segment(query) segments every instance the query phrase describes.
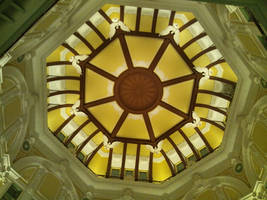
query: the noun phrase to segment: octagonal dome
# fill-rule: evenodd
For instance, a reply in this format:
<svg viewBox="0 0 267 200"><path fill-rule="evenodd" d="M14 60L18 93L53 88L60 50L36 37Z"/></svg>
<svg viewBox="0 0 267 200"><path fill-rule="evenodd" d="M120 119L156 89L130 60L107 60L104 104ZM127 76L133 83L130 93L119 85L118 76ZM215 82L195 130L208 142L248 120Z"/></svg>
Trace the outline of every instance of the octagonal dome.
<svg viewBox="0 0 267 200"><path fill-rule="evenodd" d="M174 176L219 148L223 139L227 118L227 112L234 93L237 78L232 70L192 13L166 10L106 4L87 21L60 46L47 57L47 86L49 90L48 101L48 126L52 134L56 137L87 167L98 176L117 178L140 181L161 182Z"/></svg>

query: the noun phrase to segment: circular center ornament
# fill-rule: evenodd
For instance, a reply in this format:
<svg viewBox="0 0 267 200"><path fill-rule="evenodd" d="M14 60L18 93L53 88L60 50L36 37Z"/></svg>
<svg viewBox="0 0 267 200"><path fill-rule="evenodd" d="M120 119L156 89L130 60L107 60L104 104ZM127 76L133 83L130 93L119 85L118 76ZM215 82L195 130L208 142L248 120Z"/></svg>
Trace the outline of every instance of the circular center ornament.
<svg viewBox="0 0 267 200"><path fill-rule="evenodd" d="M125 110L131 113L138 114L144 113L153 110L158 104L162 97L163 91L161 82L159 78L156 74L149 70L145 68L138 67L131 70L128 70L124 72L119 76L117 81L115 82L114 91L115 96L116 100L121 107Z"/></svg>

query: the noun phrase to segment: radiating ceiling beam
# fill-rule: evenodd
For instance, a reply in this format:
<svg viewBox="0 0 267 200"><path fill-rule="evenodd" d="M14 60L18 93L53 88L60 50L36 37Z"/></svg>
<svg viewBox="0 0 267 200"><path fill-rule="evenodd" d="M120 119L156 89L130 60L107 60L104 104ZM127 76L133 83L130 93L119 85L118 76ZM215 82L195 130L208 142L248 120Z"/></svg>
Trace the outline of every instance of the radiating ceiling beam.
<svg viewBox="0 0 267 200"><path fill-rule="evenodd" d="M167 139L171 144L175 150L178 155L180 159L186 168L187 164L185 158L181 151L180 151L178 147L170 137L168 135Z"/></svg>
<svg viewBox="0 0 267 200"><path fill-rule="evenodd" d="M85 146L94 136L100 132L100 130L98 129L96 130L87 137L78 147L75 153L76 153L76 155L81 152L81 151Z"/></svg>
<svg viewBox="0 0 267 200"><path fill-rule="evenodd" d="M113 75L94 65L90 63L86 63L85 66L85 67L98 74L112 81L116 81L117 77L116 77Z"/></svg>
<svg viewBox="0 0 267 200"><path fill-rule="evenodd" d="M91 21L86 21L86 23L99 37L102 41L105 41L107 39L105 37L97 28Z"/></svg>
<svg viewBox="0 0 267 200"><path fill-rule="evenodd" d="M55 135L57 135L70 121L76 116L73 114L67 118L53 133Z"/></svg>
<svg viewBox="0 0 267 200"><path fill-rule="evenodd" d="M214 62L207 65L206 68L210 69L212 67L218 64L220 64L226 62L226 60L222 58Z"/></svg>
<svg viewBox="0 0 267 200"><path fill-rule="evenodd" d="M204 32L201 33L190 40L181 47L183 50L198 40L208 35Z"/></svg>
<svg viewBox="0 0 267 200"><path fill-rule="evenodd" d="M200 120L208 123L215 126L223 131L225 130L225 127L222 126L214 121L204 118L200 118Z"/></svg>
<svg viewBox="0 0 267 200"><path fill-rule="evenodd" d="M158 16L158 9L154 9L153 16L152 25L151 32L154 33L155 33L156 29L157 20Z"/></svg>
<svg viewBox="0 0 267 200"><path fill-rule="evenodd" d="M162 82L162 86L165 87L179 83L186 81L191 80L195 78L196 78L197 75L195 74L189 74L191 75L187 75L180 77L176 78L165 81Z"/></svg>
<svg viewBox="0 0 267 200"><path fill-rule="evenodd" d="M150 152L149 161L149 168L148 173L149 171L148 175L149 173L149 182L152 182L153 180L153 154L154 153Z"/></svg>
<svg viewBox="0 0 267 200"><path fill-rule="evenodd" d="M87 120L76 129L67 139L66 141L65 139L64 145L67 146L68 146L68 145L72 140L82 129L83 128L88 124L89 124L91 120L87 119L89 120Z"/></svg>
<svg viewBox="0 0 267 200"><path fill-rule="evenodd" d="M117 134L123 123L127 117L128 116L128 112L126 111L124 111L121 115L114 128L111 134L111 137L114 137L112 138L116 137Z"/></svg>
<svg viewBox="0 0 267 200"><path fill-rule="evenodd" d="M210 105L197 103L196 105L195 103L195 107L198 107L207 108L214 111L218 112L226 116L227 116L227 113L225 111L218 108Z"/></svg>
<svg viewBox="0 0 267 200"><path fill-rule="evenodd" d="M48 62L47 61L46 66L51 66L64 65L71 65L72 63L68 61L55 61L53 62Z"/></svg>
<svg viewBox="0 0 267 200"><path fill-rule="evenodd" d="M206 138L198 127L195 127L195 129L198 134L202 140L205 144L209 151L209 152L213 152L214 150L211 146Z"/></svg>
<svg viewBox="0 0 267 200"><path fill-rule="evenodd" d="M169 20L169 25L173 25L174 19L176 12L175 11L171 11L170 17Z"/></svg>
<svg viewBox="0 0 267 200"><path fill-rule="evenodd" d="M80 40L87 46L89 50L94 51L95 50L93 46L88 42L88 40L83 37L80 33L76 32L72 35L74 35Z"/></svg>
<svg viewBox="0 0 267 200"><path fill-rule="evenodd" d="M169 44L170 40L166 39L162 42L162 43L156 54L153 59L149 67L149 70L154 71L154 70L159 62L164 53L167 48Z"/></svg>
<svg viewBox="0 0 267 200"><path fill-rule="evenodd" d="M68 44L66 43L62 43L64 44L60 44L67 49L75 55L79 55L79 53L73 48Z"/></svg>
<svg viewBox="0 0 267 200"><path fill-rule="evenodd" d="M112 21L110 17L101 9L98 11L103 18L110 24L112 23Z"/></svg>
<svg viewBox="0 0 267 200"><path fill-rule="evenodd" d="M187 119L189 118L188 114L185 113L179 109L175 107L174 107L171 105L165 102L161 101L159 103L160 107L161 106L169 111L178 115L183 118Z"/></svg>
<svg viewBox="0 0 267 200"><path fill-rule="evenodd" d="M110 148L109 151L108 161L106 173L106 178L110 177L111 168L112 160L113 152L113 148Z"/></svg>
<svg viewBox="0 0 267 200"><path fill-rule="evenodd" d="M136 22L135 31L139 31L141 18L141 9L143 8L139 7L137 9Z"/></svg>
<svg viewBox="0 0 267 200"><path fill-rule="evenodd" d="M103 141L100 145L99 143L99 146L89 155L84 164L86 165L84 166L88 166L93 157L95 156L98 151L102 148L103 144Z"/></svg>
<svg viewBox="0 0 267 200"><path fill-rule="evenodd" d="M203 55L216 49L216 47L215 46L211 46L209 47L204 50L203 50L191 58L191 62L193 62L199 58Z"/></svg>
<svg viewBox="0 0 267 200"><path fill-rule="evenodd" d="M232 81L222 78L214 76L210 76L209 79L219 81L224 83L229 84L235 87L236 85L236 83Z"/></svg>
<svg viewBox="0 0 267 200"><path fill-rule="evenodd" d="M67 107L71 107L74 105L72 104L61 104L59 105L58 105L48 108L48 112L58 109Z"/></svg>
<svg viewBox="0 0 267 200"><path fill-rule="evenodd" d="M138 179L139 166L140 152L141 145L139 144L137 144L136 158L135 163L135 181L139 180Z"/></svg>
<svg viewBox="0 0 267 200"><path fill-rule="evenodd" d="M123 179L124 177L125 165L126 159L127 147L127 143L124 143L123 150L122 158L121 169L120 179Z"/></svg>
<svg viewBox="0 0 267 200"><path fill-rule="evenodd" d="M125 37L123 34L120 34L118 37L120 42L123 53L128 69L133 69L133 65L132 60L128 47Z"/></svg>
<svg viewBox="0 0 267 200"><path fill-rule="evenodd" d="M124 22L124 10L125 10L123 5L121 5L120 8L120 21Z"/></svg>
<svg viewBox="0 0 267 200"><path fill-rule="evenodd" d="M48 97L59 95L64 94L80 94L80 91L74 90L61 90L63 91L58 91L49 93Z"/></svg>
<svg viewBox="0 0 267 200"><path fill-rule="evenodd" d="M196 160L200 160L201 158L198 152L195 148L191 141L189 139L186 135L182 130L182 129L177 130L179 131L179 132L185 140L189 146L193 153L196 158Z"/></svg>
<svg viewBox="0 0 267 200"><path fill-rule="evenodd" d="M151 124L150 117L149 119L148 113L144 113L143 116L147 130L149 134L150 140L153 144L155 141L155 137L152 125Z"/></svg>
<svg viewBox="0 0 267 200"><path fill-rule="evenodd" d="M213 95L227 100L230 101L232 100L232 98L223 94L224 93L220 93L208 90L200 89L198 91L199 93L203 93Z"/></svg>
<svg viewBox="0 0 267 200"><path fill-rule="evenodd" d="M181 32L198 21L197 20L195 17L194 19L192 19L188 22L179 28L180 33Z"/></svg>
<svg viewBox="0 0 267 200"><path fill-rule="evenodd" d="M74 76L58 76L56 77L48 78L47 81L48 82L56 81L61 80L80 80L80 77Z"/></svg>
<svg viewBox="0 0 267 200"><path fill-rule="evenodd" d="M107 103L114 101L115 101L115 96L111 96L109 97L108 97L100 99L90 102L84 104L84 108L85 107L87 108L96 106Z"/></svg>
<svg viewBox="0 0 267 200"><path fill-rule="evenodd" d="M163 149L160 150L162 151L160 151L163 156L165 159L168 165L171 172L172 176L175 176L175 172L174 167L170 160Z"/></svg>
<svg viewBox="0 0 267 200"><path fill-rule="evenodd" d="M80 106L81 108L84 104L85 98L85 91L86 93L85 89L86 81L85 75L86 77L86 69L84 64L82 62L81 67L80 84Z"/></svg>

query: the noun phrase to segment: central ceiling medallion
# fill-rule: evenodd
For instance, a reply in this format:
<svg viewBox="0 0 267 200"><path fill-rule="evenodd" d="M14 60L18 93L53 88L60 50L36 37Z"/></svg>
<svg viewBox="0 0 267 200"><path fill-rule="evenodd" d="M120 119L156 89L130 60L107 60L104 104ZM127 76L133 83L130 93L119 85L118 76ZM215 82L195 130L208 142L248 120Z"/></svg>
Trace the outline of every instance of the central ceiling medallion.
<svg viewBox="0 0 267 200"><path fill-rule="evenodd" d="M126 71L121 74L115 83L114 90L115 97L117 102L121 107L129 112L129 113L140 114L153 110L158 104L162 97L163 89L159 77L149 69L139 67L131 70Z"/></svg>

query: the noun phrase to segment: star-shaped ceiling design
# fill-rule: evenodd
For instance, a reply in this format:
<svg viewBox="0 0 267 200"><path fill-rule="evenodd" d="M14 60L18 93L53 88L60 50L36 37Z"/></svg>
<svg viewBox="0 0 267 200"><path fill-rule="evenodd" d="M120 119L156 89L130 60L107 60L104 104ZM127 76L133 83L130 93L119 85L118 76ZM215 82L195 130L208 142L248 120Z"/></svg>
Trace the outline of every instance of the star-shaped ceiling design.
<svg viewBox="0 0 267 200"><path fill-rule="evenodd" d="M163 181L173 176L218 148L223 138L227 115L227 110L232 99L237 79L231 69L192 13L133 7L129 6L105 5L47 58L48 74L47 82L49 91L48 100L48 126L52 133L90 169L97 175L109 177L125 178L153 182Z"/></svg>

